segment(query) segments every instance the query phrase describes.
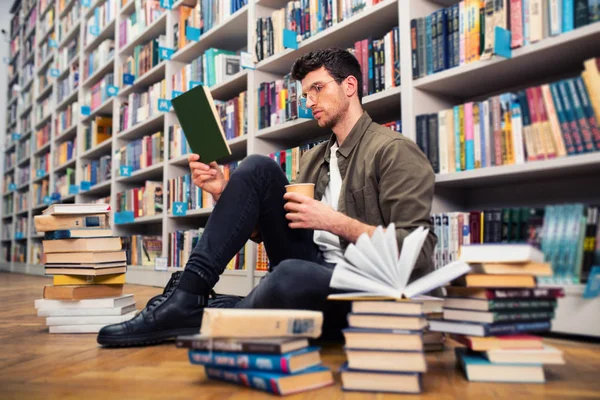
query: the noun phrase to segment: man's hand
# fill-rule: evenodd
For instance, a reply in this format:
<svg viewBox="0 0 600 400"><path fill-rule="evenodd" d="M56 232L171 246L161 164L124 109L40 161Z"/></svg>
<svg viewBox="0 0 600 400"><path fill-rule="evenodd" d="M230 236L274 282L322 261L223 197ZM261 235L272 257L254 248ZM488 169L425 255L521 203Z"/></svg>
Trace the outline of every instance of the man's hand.
<svg viewBox="0 0 600 400"><path fill-rule="evenodd" d="M216 162L211 162L209 165L199 162L200 156L197 154L189 154L188 160L194 184L212 195L215 202L218 200L227 183L221 170L221 169Z"/></svg>
<svg viewBox="0 0 600 400"><path fill-rule="evenodd" d="M345 216L324 203L298 193L285 193L284 198L287 202L284 207L287 212L286 217L290 222L289 227L293 229L304 229L323 230L333 232L337 226Z"/></svg>

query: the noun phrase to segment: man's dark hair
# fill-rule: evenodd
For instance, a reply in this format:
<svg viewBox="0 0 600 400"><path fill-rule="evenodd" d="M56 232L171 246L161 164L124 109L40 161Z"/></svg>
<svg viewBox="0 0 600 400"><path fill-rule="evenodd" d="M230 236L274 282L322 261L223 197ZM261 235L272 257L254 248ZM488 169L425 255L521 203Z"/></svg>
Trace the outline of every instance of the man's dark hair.
<svg viewBox="0 0 600 400"><path fill-rule="evenodd" d="M363 94L362 77L361 68L359 62L351 53L346 50L337 48L330 48L307 53L296 60L292 67L291 76L297 80L303 80L308 73L324 67L328 72L338 83L350 75L354 76L357 80L359 101L362 101Z"/></svg>

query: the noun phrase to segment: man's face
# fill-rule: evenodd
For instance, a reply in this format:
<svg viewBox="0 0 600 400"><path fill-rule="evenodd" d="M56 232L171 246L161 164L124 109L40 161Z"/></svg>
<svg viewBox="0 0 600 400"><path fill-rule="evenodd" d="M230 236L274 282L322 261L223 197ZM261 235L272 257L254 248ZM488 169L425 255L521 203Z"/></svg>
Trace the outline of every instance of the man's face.
<svg viewBox="0 0 600 400"><path fill-rule="evenodd" d="M320 127L325 128L333 128L343 117L348 108L349 102L343 91L343 84L339 85L323 66L319 69L308 73L302 81L302 92L311 94L306 101L306 107L311 109L314 117Z"/></svg>

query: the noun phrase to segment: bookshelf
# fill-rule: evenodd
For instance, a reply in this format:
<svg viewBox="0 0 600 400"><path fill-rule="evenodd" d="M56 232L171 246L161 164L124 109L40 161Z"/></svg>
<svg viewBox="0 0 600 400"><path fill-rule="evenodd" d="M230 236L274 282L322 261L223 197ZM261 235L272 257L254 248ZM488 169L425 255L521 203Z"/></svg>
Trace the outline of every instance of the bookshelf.
<svg viewBox="0 0 600 400"><path fill-rule="evenodd" d="M194 5L197 0L172 1L172 7L119 48L121 22L135 11L134 0L123 5L117 0L113 19L105 25L89 43L83 44L89 28L87 20L107 0L94 0L88 8L81 0L49 1L55 16L53 31L40 29L45 10L37 10L37 25L28 28L26 22L37 5L27 11L18 0L12 8L20 20L19 29L11 33L22 43L31 35L36 34L36 48L31 57L36 67L32 79L23 80L25 73L17 68L8 85L19 82L21 93L32 90L31 106L9 93L7 108L17 105L16 119L9 120L1 142L3 159L16 151L17 143L35 137L36 130L50 121L50 142L38 147L33 139L30 154L6 170L2 161L2 174L14 177L20 168L30 166L30 181L16 187L16 192L30 192L27 208L21 212L4 212L4 203L15 197L11 192L1 195L1 230L11 229L0 244L14 255L17 247L30 248L42 239L31 230L31 219L43 210L45 204L35 204L30 187L47 179L51 193L60 174L72 167L75 171L75 183L81 183L84 162L111 154L113 167L110 180L62 198L61 202L93 201L128 189L149 179L161 180L165 189L169 180L189 173L186 156L170 158L168 146L168 129L177 122L174 112L163 112L144 119L120 132L119 121L120 106L131 93L139 93L165 78L167 99L172 95L171 76L211 47L254 52L255 19L265 17L286 4L285 0L252 0L208 31L154 66L128 86L120 87L116 96L108 98L86 116L78 111L71 126L58 132L56 121L60 113L75 102L81 107L87 92L108 73L113 72L117 81L121 65L136 47L164 33L167 48L172 48L177 9L181 4ZM384 0L298 43L298 49L287 49L263 60L211 88L214 99L227 100L245 90L248 94L248 134L231 140L232 160L240 160L249 154L268 154L327 136L312 120L299 119L258 130L256 118L256 90L261 83L279 79L287 73L296 58L308 51L332 46L347 47L368 36L379 38L398 25L400 34L401 86L363 97L364 107L377 122L402 118L403 135L415 140L415 117L420 114L435 112L468 101L577 73L585 59L600 55L596 45L600 40L600 23L594 23L512 51L510 60L495 55L490 60L478 61L412 80L410 19L423 17L443 7L456 4L457 0ZM514 165L509 165L437 175L433 213L491 207L534 206L565 201L595 202L600 196L600 152ZM211 213L211 208L190 211L184 216L173 216L166 211L166 190L163 214L139 218L128 224L112 224L117 235L156 234L163 238L163 256L167 256L169 232L203 227ZM121 178L116 169L115 153L128 142L158 131L164 132L164 161ZM249 244L246 255L247 270L225 271L217 286L217 292L246 295L266 273L253 270L257 246ZM112 138L84 152L82 144L86 126L98 115L113 116ZM129 283L163 286L175 269L156 271L151 267L129 266L127 276ZM75 37L79 42L78 52L46 87L38 88L39 72L55 68L57 56ZM114 55L84 80L83 61L107 38L115 39ZM61 20L77 3L81 5L80 16L43 60L37 50L57 32ZM57 103L57 84L75 63L79 64L79 87ZM56 167L52 158L60 144L77 137L76 157ZM43 267L34 264L29 250L23 262L2 262L0 268L14 271L43 274ZM32 161L47 152L51 155L50 173L37 176ZM567 315L582 290L581 284L567 289L568 299L558 315ZM558 331L600 335L591 328L574 328L562 318ZM48 96L52 101L51 114L38 118L36 105ZM30 223L23 237L16 238L15 220L24 214ZM31 61L21 47L9 60L20 67ZM23 118L31 115L31 129L24 131ZM7 141L13 132L22 134L16 141ZM600 306L598 299L579 309ZM111 196L111 208L116 209L116 196Z"/></svg>

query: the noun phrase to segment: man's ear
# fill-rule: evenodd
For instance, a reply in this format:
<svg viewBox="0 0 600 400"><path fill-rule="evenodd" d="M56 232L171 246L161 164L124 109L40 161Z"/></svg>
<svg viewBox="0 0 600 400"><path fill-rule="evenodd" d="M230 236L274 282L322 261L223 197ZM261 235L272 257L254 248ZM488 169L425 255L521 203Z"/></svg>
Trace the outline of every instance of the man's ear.
<svg viewBox="0 0 600 400"><path fill-rule="evenodd" d="M346 93L347 97L351 97L356 94L358 95L358 82L356 78L352 75L350 75L345 79L346 83Z"/></svg>

